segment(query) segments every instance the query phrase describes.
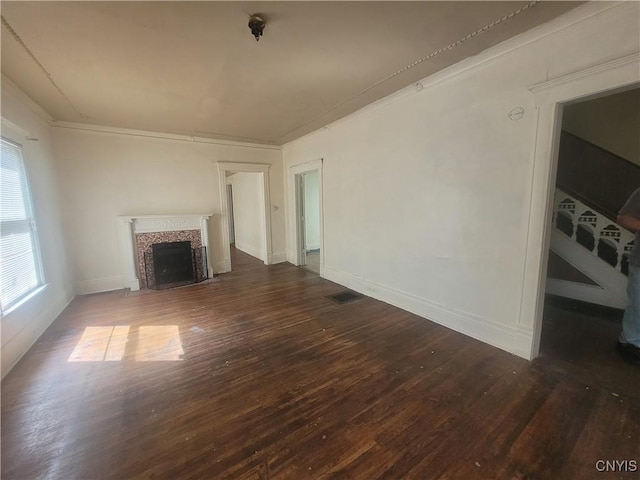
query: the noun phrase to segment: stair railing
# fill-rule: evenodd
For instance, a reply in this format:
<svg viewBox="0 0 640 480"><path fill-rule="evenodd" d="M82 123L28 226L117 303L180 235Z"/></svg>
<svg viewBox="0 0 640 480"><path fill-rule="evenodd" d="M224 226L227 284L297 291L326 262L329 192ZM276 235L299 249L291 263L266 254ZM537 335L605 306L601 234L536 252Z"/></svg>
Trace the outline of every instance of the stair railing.
<svg viewBox="0 0 640 480"><path fill-rule="evenodd" d="M553 225L558 230L624 275L628 275L628 259L634 244L635 235L625 229L602 214L563 191L556 188L553 215Z"/></svg>

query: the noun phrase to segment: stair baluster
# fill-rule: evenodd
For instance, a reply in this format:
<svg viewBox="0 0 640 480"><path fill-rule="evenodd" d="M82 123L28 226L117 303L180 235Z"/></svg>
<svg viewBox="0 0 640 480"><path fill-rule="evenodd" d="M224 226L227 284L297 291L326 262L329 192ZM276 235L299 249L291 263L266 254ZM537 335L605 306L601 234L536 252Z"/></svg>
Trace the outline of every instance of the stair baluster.
<svg viewBox="0 0 640 480"><path fill-rule="evenodd" d="M606 217L560 189L556 189L554 205L553 220L554 227L566 235L596 256L609 264L617 271L628 275L628 257L633 247L634 239L634 234L612 222Z"/></svg>

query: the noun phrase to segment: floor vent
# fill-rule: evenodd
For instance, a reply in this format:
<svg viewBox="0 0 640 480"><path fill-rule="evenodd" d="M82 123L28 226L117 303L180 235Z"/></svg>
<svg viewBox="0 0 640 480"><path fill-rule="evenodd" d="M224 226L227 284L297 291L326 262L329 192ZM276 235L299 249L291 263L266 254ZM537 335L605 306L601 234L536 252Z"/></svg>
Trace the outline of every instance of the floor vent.
<svg viewBox="0 0 640 480"><path fill-rule="evenodd" d="M350 303L363 297L359 294L351 291L344 291L339 293L327 296L327 298L337 303L341 304Z"/></svg>

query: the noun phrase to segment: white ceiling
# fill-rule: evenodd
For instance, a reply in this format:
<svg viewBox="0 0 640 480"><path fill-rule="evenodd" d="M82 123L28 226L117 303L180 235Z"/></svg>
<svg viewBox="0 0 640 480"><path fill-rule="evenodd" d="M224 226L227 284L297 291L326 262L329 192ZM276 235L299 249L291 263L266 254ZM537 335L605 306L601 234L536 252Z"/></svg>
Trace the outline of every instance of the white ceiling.
<svg viewBox="0 0 640 480"><path fill-rule="evenodd" d="M26 92L56 120L214 138L274 144L282 144L321 127L399 89L576 7L580 2L484 2L119 2L22 2L2 1L2 73ZM261 13L267 24L262 38L257 43L247 25L250 14ZM405 67L456 42L502 18L500 22L454 46L396 74Z"/></svg>

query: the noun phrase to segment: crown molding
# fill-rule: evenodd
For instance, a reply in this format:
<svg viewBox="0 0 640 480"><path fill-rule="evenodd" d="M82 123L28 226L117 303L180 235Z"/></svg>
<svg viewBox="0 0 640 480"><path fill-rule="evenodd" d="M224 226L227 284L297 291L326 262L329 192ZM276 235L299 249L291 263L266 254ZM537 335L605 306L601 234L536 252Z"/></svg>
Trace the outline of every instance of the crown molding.
<svg viewBox="0 0 640 480"><path fill-rule="evenodd" d="M600 64L559 77L535 85L529 89L534 94L565 84L573 82L582 78L590 77L596 74L623 67L630 64L636 64L640 63L640 51L632 54L612 60L606 63ZM637 80L640 81L640 71L639 71Z"/></svg>
<svg viewBox="0 0 640 480"><path fill-rule="evenodd" d="M422 94L435 87L460 75L481 67L494 60L525 47L533 43L595 17L609 10L638 2L604 1L606 2L589 2L518 35L435 73L361 108L357 111L317 129L307 134L283 144L288 146L322 133L342 124L348 123L368 113L412 95Z"/></svg>
<svg viewBox="0 0 640 480"><path fill-rule="evenodd" d="M42 120L48 125L53 128L66 129L111 134L161 139L195 143L228 146L232 146L244 148L252 148L281 151L281 146L277 145L235 141L193 136L172 134L163 132L158 132L132 129L74 122L62 121L57 120L32 99L18 86L10 79L6 75L2 74L2 91L7 93L23 103Z"/></svg>
<svg viewBox="0 0 640 480"><path fill-rule="evenodd" d="M281 150L280 146L274 145L235 141L193 136L173 134L167 133L106 126L54 120L50 123L53 128L84 131L109 134L160 139L194 143L241 147L244 148L253 148L271 150Z"/></svg>
<svg viewBox="0 0 640 480"><path fill-rule="evenodd" d="M270 168L271 164L255 163L227 162L217 162L217 168L219 172L228 171L233 171L238 173L257 172L255 173L264 172L268 172Z"/></svg>

